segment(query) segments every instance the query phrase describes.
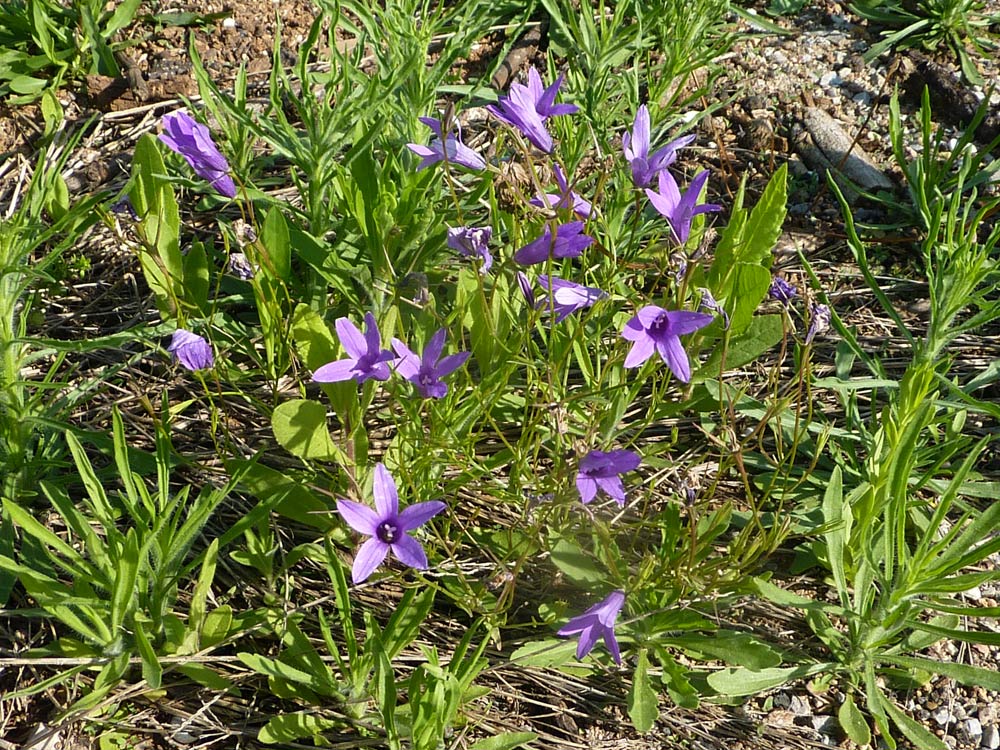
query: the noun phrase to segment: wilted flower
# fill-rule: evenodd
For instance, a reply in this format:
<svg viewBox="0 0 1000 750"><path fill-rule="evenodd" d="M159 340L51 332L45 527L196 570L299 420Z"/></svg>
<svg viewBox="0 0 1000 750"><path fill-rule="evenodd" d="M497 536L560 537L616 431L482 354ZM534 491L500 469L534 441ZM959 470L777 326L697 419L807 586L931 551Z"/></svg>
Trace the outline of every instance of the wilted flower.
<svg viewBox="0 0 1000 750"><path fill-rule="evenodd" d="M705 288L698 288L701 296L699 304L699 308L723 317L723 325L725 329L729 329L730 325L730 318L728 314L721 304L716 300L709 289Z"/></svg>
<svg viewBox="0 0 1000 750"><path fill-rule="evenodd" d="M655 209L668 220L675 238L679 244L684 244L689 238L692 218L699 214L723 210L722 206L714 204L695 205L709 176L708 170L704 170L693 179L687 191L682 196L675 180L668 170L659 171L659 193L647 188L646 193Z"/></svg>
<svg viewBox="0 0 1000 750"><path fill-rule="evenodd" d="M436 136L428 146L414 143L406 144L409 149L423 158L417 168L418 171L423 169L443 160L474 170L481 170L486 168L486 162L474 151L462 143L460 129L457 137L450 134L444 137L442 131L443 126L441 121L428 117L419 117L420 121L432 129Z"/></svg>
<svg viewBox="0 0 1000 750"><path fill-rule="evenodd" d="M352 568L352 579L355 584L363 583L382 562L389 552L406 565L419 570L426 569L429 563L421 544L407 533L417 528L446 508L442 501L429 501L413 504L400 512L397 489L392 477L382 463L378 463L374 470L373 493L375 504L375 510L363 504L340 498L336 503L338 512L349 526L360 533L371 537L362 544L357 553Z"/></svg>
<svg viewBox="0 0 1000 750"><path fill-rule="evenodd" d="M511 85L508 97L499 97L497 105L487 105L487 110L501 121L517 129L534 145L545 153L551 153L553 146L552 139L543 122L549 117L575 113L578 109L577 105L555 104L555 97L565 75L560 75L554 83L544 89L538 71L533 67L529 69L527 86L515 82Z"/></svg>
<svg viewBox="0 0 1000 750"><path fill-rule="evenodd" d="M810 307L810 321L805 340L805 344L810 344L816 335L824 332L829 329L831 321L831 310L826 304L814 303Z"/></svg>
<svg viewBox="0 0 1000 750"><path fill-rule="evenodd" d="M656 306L650 305L642 308L626 325L622 332L622 337L634 343L624 362L626 368L636 367L644 363L656 350L676 378L686 383L690 381L691 372L689 358L678 336L698 331L712 322L713 316L707 314L687 311L668 311Z"/></svg>
<svg viewBox="0 0 1000 750"><path fill-rule="evenodd" d="M207 127L199 123L184 111L176 111L163 116L164 132L159 135L159 139L174 151L181 155L198 175L209 182L216 191L229 198L235 198L237 191L234 182L230 175L228 162L215 145Z"/></svg>
<svg viewBox="0 0 1000 750"><path fill-rule="evenodd" d="M477 228L469 227L448 228L447 237L447 246L467 257L479 257L482 261L480 268L480 274L486 274L492 266L493 259L488 249L488 244L492 236L492 227Z"/></svg>
<svg viewBox="0 0 1000 750"><path fill-rule="evenodd" d="M782 277L775 276L772 281L768 294L770 298L786 306L790 304L791 300L798 296L796 287Z"/></svg>
<svg viewBox="0 0 1000 750"><path fill-rule="evenodd" d="M623 152L630 165L635 186L643 188L649 185L655 176L675 161L677 150L696 140L694 135L683 136L674 140L650 155L650 118L646 104L638 107L631 135L628 131L622 135Z"/></svg>
<svg viewBox="0 0 1000 750"><path fill-rule="evenodd" d="M569 315L578 310L592 306L598 300L608 295L602 290L582 285L556 277L551 277L551 291L550 287L550 277L540 274L538 281L541 287L547 291L545 295L539 298L537 306L543 309L549 305L550 293L553 308L556 314L555 323L559 323Z"/></svg>
<svg viewBox="0 0 1000 750"><path fill-rule="evenodd" d="M380 335L374 315L369 311L365 316L366 330L364 336L354 323L345 317L337 319L335 326L340 342L350 357L322 365L313 374L313 381L322 383L342 381L352 379L362 383L369 379L386 380L390 377L388 362L396 358L391 351L380 349Z"/></svg>
<svg viewBox="0 0 1000 750"><path fill-rule="evenodd" d="M558 631L559 635L567 636L579 633L580 638L576 653L578 659L585 657L594 647L599 637L603 637L605 644L616 664L621 665L620 649L614 631L616 620L625 602L625 592L617 589L607 596L604 600L590 608L583 614L571 619Z"/></svg>
<svg viewBox="0 0 1000 750"><path fill-rule="evenodd" d="M592 237L583 234L584 222L580 221L576 221L557 226L554 237L549 224L546 224L542 236L519 249L514 256L515 261L524 265L530 265L543 262L550 257L557 258L570 258L577 257L594 241Z"/></svg>
<svg viewBox="0 0 1000 750"><path fill-rule="evenodd" d="M598 490L602 490L616 501L622 507L625 503L625 491L619 475L635 470L641 462L640 456L631 450L616 450L608 452L593 450L580 460L576 483L583 504L590 503L597 494Z"/></svg>
<svg viewBox="0 0 1000 750"><path fill-rule="evenodd" d="M195 371L210 368L214 365L214 356L210 344L202 337L184 329L177 329L174 333L170 344L167 349L184 368L191 371Z"/></svg>
<svg viewBox="0 0 1000 750"><path fill-rule="evenodd" d="M253 278L255 274L254 268L247 257L243 252L238 251L229 253L227 267L230 273L236 277L243 280L249 280Z"/></svg>
<svg viewBox="0 0 1000 750"><path fill-rule="evenodd" d="M457 353L440 359L446 336L446 329L439 329L426 346L421 357L410 350L404 342L396 338L392 338L392 346L398 356L394 368L406 379L415 384L424 398L442 398L448 393L448 386L440 380L450 374L463 365L471 354L467 352Z"/></svg>
<svg viewBox="0 0 1000 750"><path fill-rule="evenodd" d="M112 204L110 207L111 212L120 216L126 216L133 222L138 221L139 217L128 195L125 195L119 200Z"/></svg>
<svg viewBox="0 0 1000 750"><path fill-rule="evenodd" d="M592 205L575 192L571 191L568 182L559 165L555 164L552 169L560 192L552 194L539 194L530 200L529 204L541 207L549 207L553 209L564 209L571 208L577 216L585 219L590 217L592 212Z"/></svg>

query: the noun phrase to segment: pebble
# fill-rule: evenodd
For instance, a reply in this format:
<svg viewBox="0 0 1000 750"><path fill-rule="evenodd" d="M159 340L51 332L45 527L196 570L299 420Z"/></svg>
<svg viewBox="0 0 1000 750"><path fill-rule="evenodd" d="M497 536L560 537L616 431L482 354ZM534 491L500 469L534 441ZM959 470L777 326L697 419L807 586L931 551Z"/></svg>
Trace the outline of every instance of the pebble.
<svg viewBox="0 0 1000 750"><path fill-rule="evenodd" d="M843 82L842 81L835 71L828 71L820 77L819 82L820 86L827 87L836 86Z"/></svg>
<svg viewBox="0 0 1000 750"><path fill-rule="evenodd" d="M237 25L235 18L230 16L223 19L222 25L224 29L235 29Z"/></svg>
<svg viewBox="0 0 1000 750"><path fill-rule="evenodd" d="M826 715L817 715L812 717L812 725L817 732L824 735L834 735L838 732L839 722L835 717Z"/></svg>
<svg viewBox="0 0 1000 750"><path fill-rule="evenodd" d="M790 700L789 709L795 714L799 716L810 716L813 712L808 700L798 695L793 695Z"/></svg>
<svg viewBox="0 0 1000 750"><path fill-rule="evenodd" d="M945 726L953 720L950 712L946 706L940 706L931 712L931 717L939 726Z"/></svg>
<svg viewBox="0 0 1000 750"><path fill-rule="evenodd" d="M975 718L969 718L962 722L961 729L968 738L975 740L979 739L983 733L983 729L979 720Z"/></svg>
<svg viewBox="0 0 1000 750"><path fill-rule="evenodd" d="M983 727L980 746L989 750L997 750L1000 746L1000 731L995 724Z"/></svg>

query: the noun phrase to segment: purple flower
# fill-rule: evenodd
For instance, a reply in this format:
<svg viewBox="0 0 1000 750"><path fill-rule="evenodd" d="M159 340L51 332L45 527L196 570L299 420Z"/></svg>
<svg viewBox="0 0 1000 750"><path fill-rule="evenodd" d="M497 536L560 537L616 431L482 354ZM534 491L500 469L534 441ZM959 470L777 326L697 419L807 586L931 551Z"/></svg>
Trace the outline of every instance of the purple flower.
<svg viewBox="0 0 1000 750"><path fill-rule="evenodd" d="M555 164L552 169L560 192L552 194L539 194L530 200L529 204L541 207L549 207L553 209L566 209L571 208L577 216L585 219L590 217L592 213L592 205L576 193L570 190L568 182L559 165Z"/></svg>
<svg viewBox="0 0 1000 750"><path fill-rule="evenodd" d="M696 139L694 135L683 136L674 140L650 155L650 118L646 104L638 108L631 134L627 132L621 136L624 154L630 165L635 186L641 188L648 186L656 175L675 161L677 150L688 145Z"/></svg>
<svg viewBox="0 0 1000 750"><path fill-rule="evenodd" d="M487 105L487 110L504 123L517 129L534 145L545 153L551 153L553 146L552 139L543 122L549 117L575 113L578 109L577 105L554 104L555 97L563 81L564 75L560 74L556 81L547 88L543 88L540 76L534 67L529 69L527 86L515 82L511 86L508 97L499 97L497 105Z"/></svg>
<svg viewBox="0 0 1000 750"><path fill-rule="evenodd" d="M372 509L366 505L341 498L336 501L337 509L346 523L357 532L371 537L362 544L356 555L352 569L352 579L355 584L363 583L382 562L389 552L407 566L421 570L426 569L428 565L426 554L420 544L407 533L417 528L446 508L442 501L427 501L414 504L400 512L397 489L393 479L383 464L379 463L374 468L373 494L376 508Z"/></svg>
<svg viewBox="0 0 1000 750"><path fill-rule="evenodd" d="M111 212L117 215L128 217L132 222L137 222L139 218L137 213L128 195L126 195L111 205L110 208Z"/></svg>
<svg viewBox="0 0 1000 750"><path fill-rule="evenodd" d="M798 296L795 286L783 278L775 276L772 281L768 294L770 298L786 306L790 304L791 300Z"/></svg>
<svg viewBox="0 0 1000 750"><path fill-rule="evenodd" d="M190 371L195 371L210 368L214 365L214 356L210 344L202 337L184 329L177 329L173 334L171 342L167 349L182 366Z"/></svg>
<svg viewBox="0 0 1000 750"><path fill-rule="evenodd" d="M582 502L588 505L595 497L600 488L621 506L625 504L625 492L619 475L635 470L641 462L640 456L631 450L616 450L608 452L593 450L580 460L576 483Z"/></svg>
<svg viewBox="0 0 1000 750"><path fill-rule="evenodd" d="M694 332L710 324L714 317L708 314L686 311L668 311L656 306L651 305L642 308L626 325L622 332L622 337L634 343L624 362L626 368L636 367L644 363L656 350L676 378L684 382L689 382L691 374L689 359L678 336Z"/></svg>
<svg viewBox="0 0 1000 750"><path fill-rule="evenodd" d="M829 329L831 321L831 310L826 304L814 303L810 307L810 321L805 340L805 344L810 344L813 340L815 336Z"/></svg>
<svg viewBox="0 0 1000 750"><path fill-rule="evenodd" d="M596 301L608 295L599 289L582 285L556 277L551 277L551 290L549 277L545 275L539 275L538 280L540 286L548 292L538 300L538 307L544 308L548 306L551 292L552 305L556 315L555 323L559 323L569 315L578 310L592 306Z"/></svg>
<svg viewBox="0 0 1000 750"><path fill-rule="evenodd" d="M594 240L590 236L583 234L584 223L580 220L557 226L554 236L548 223L541 237L519 249L514 256L515 261L524 265L530 265L543 262L550 257L557 258L569 258L578 257L584 248L588 247Z"/></svg>
<svg viewBox="0 0 1000 750"><path fill-rule="evenodd" d="M522 272L518 271L516 275L519 287L530 308L535 306L535 298L530 279Z"/></svg>
<svg viewBox="0 0 1000 750"><path fill-rule="evenodd" d="M380 335L374 315L370 312L365 314L366 330L364 336L354 323L345 317L337 319L335 326L341 344L350 357L320 366L313 374L313 381L322 383L342 381L352 379L362 383L369 379L387 380L391 374L387 362L396 358L391 351L380 349Z"/></svg>
<svg viewBox="0 0 1000 750"><path fill-rule="evenodd" d="M486 274L492 266L493 259L488 249L488 244L492 236L492 227L479 228L465 227L448 228L447 245L466 257L479 257L482 261L480 268L480 274Z"/></svg>
<svg viewBox="0 0 1000 750"><path fill-rule="evenodd" d="M420 121L432 129L436 136L428 146L412 143L406 145L409 149L423 158L417 168L418 171L430 166L442 160L465 167L472 170L482 170L486 168L486 162L474 151L462 143L460 129L458 137L451 135L444 137L442 131L442 122L436 119L428 117L419 117Z"/></svg>
<svg viewBox="0 0 1000 750"><path fill-rule="evenodd" d="M668 170L659 171L659 193L647 188L645 192L657 211L668 220L675 238L679 244L684 244L689 237L692 219L695 215L722 210L722 206L714 204L696 204L709 175L708 170L704 170L693 179L687 191L682 196L675 180Z"/></svg>
<svg viewBox="0 0 1000 750"><path fill-rule="evenodd" d="M605 644L616 664L621 665L619 645L614 632L615 622L625 602L625 592L617 589L607 596L604 600L588 609L585 613L571 619L557 633L564 636L580 634L580 638L576 653L577 658L581 659L592 650L599 637L603 637Z"/></svg>
<svg viewBox="0 0 1000 750"><path fill-rule="evenodd" d="M392 338L392 346L398 356L395 366L396 371L415 385L422 396L426 398L442 398L448 393L448 386L440 380L450 374L463 365L470 355L468 351L441 358L447 331L441 328L433 335L420 357L409 349L405 343L396 338Z"/></svg>
<svg viewBox="0 0 1000 750"><path fill-rule="evenodd" d="M162 122L165 131L159 135L159 139L174 151L181 155L198 175L209 182L216 191L229 198L234 198L237 193L236 187L230 175L228 162L215 145L207 127L199 123L184 111L175 111L164 116Z"/></svg>

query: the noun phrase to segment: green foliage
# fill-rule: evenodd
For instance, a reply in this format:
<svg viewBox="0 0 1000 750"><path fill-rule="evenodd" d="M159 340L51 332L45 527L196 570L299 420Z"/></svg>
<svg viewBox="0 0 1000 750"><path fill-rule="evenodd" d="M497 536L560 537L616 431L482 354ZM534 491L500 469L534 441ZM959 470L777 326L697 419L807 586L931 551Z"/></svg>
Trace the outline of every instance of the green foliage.
<svg viewBox="0 0 1000 750"><path fill-rule="evenodd" d="M865 56L865 61L870 62L891 48L901 49L919 47L934 51L943 45L948 47L958 57L963 74L972 84L983 85L983 80L965 46L970 43L980 54L988 54L998 47L989 34L989 26L997 21L997 16L984 13L984 5L976 0L916 0L912 2L901 0L859 0L849 6L853 12L865 19L887 28L882 32L883 40L869 49Z"/></svg>
<svg viewBox="0 0 1000 750"><path fill-rule="evenodd" d="M142 0L126 0L110 8L98 0L75 0L67 4L46 0L9 0L0 7L0 49L5 50L0 60L0 97L10 97L17 102L33 101L49 86L58 87L63 80L77 78L89 73L117 76L120 72L114 53L126 45L115 37L132 23Z"/></svg>

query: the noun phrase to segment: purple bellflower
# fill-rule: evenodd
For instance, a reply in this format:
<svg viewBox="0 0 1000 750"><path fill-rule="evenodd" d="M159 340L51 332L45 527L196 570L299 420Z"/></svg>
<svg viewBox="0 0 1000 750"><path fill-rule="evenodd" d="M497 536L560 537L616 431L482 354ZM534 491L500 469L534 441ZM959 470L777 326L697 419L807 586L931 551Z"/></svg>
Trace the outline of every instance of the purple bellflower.
<svg viewBox="0 0 1000 750"><path fill-rule="evenodd" d="M557 258L571 258L580 256L584 248L588 247L594 240L590 236L583 234L584 222L580 221L576 221L557 226L554 236L549 223L546 224L542 236L519 249L514 255L514 260L523 265L531 265L544 262L550 257Z"/></svg>
<svg viewBox="0 0 1000 750"><path fill-rule="evenodd" d="M445 509L445 504L440 501L429 501L412 504L400 513L397 489L393 479L383 464L379 463L374 468L373 494L375 503L374 510L367 505L344 499L336 500L337 509L343 519L352 529L371 538L365 541L358 550L352 568L352 579L355 585L365 581L384 560L390 551L399 561L412 568L423 570L428 567L428 561L421 544L407 533L417 528Z"/></svg>
<svg viewBox="0 0 1000 750"><path fill-rule="evenodd" d="M365 316L366 330L364 335L347 317L336 320L335 327L341 344L350 357L322 365L313 374L313 381L322 383L342 381L352 379L362 383L369 379L384 381L390 377L389 362L397 357L390 351L380 349L380 335L374 315L369 311Z"/></svg>
<svg viewBox="0 0 1000 750"><path fill-rule="evenodd" d="M468 351L441 358L446 336L446 330L442 328L436 332L426 346L421 357L410 350L404 342L396 338L392 338L392 346L398 356L394 367L404 378L415 384L421 395L426 398L442 398L448 393L448 387L441 379L449 375L463 365L470 355Z"/></svg>
<svg viewBox="0 0 1000 750"><path fill-rule="evenodd" d="M159 135L159 139L171 149L181 155L198 175L209 182L218 193L233 199L237 193L235 184L229 173L229 164L216 146L207 127L199 123L184 111L175 111L164 116L162 122L165 131Z"/></svg>
<svg viewBox="0 0 1000 750"><path fill-rule="evenodd" d="M593 450L580 460L576 483L582 502L587 505L596 497L598 490L602 490L616 501L619 506L624 506L626 498L620 475L635 470L642 460L639 455L629 450L616 450L608 452Z"/></svg>
<svg viewBox="0 0 1000 750"><path fill-rule="evenodd" d="M705 288L700 288L697 290L701 293L701 298L699 304L699 308L715 315L723 317L723 327L728 330L731 322L730 317L724 308L714 297L709 289Z"/></svg>
<svg viewBox="0 0 1000 750"><path fill-rule="evenodd" d="M592 204L570 189L567 179L557 163L553 167L553 172L559 189L559 193L545 194L539 194L528 202L532 205L557 209L567 209L571 208L576 215L584 219L590 218L592 211Z"/></svg>
<svg viewBox="0 0 1000 750"><path fill-rule="evenodd" d="M550 293L553 308L556 314L555 323L559 323L569 315L581 309L588 308L601 298L608 297L606 293L599 289L582 285L556 277L549 277L545 275L540 275L537 280L546 293L539 298L537 306L543 309L549 307Z"/></svg>
<svg viewBox="0 0 1000 750"><path fill-rule="evenodd" d="M775 276L772 281L768 294L771 299L777 301L783 305L788 306L794 298L798 296L795 286L780 276Z"/></svg>
<svg viewBox="0 0 1000 750"><path fill-rule="evenodd" d="M641 188L647 187L658 173L664 170L676 160L676 152L696 139L694 135L683 136L672 141L650 155L650 117L646 104L638 107L631 134L627 132L622 135L623 152L630 165L635 186Z"/></svg>
<svg viewBox="0 0 1000 750"><path fill-rule="evenodd" d="M488 244L492 236L492 228L455 227L447 230L447 245L466 257L476 257L481 258L480 273L485 275L492 266L493 258L488 249Z"/></svg>
<svg viewBox="0 0 1000 750"><path fill-rule="evenodd" d="M817 303L812 303L809 309L810 313L810 321L805 340L805 344L810 344L818 334L822 333L830 328L831 320L831 311L828 305Z"/></svg>
<svg viewBox="0 0 1000 750"><path fill-rule="evenodd" d="M690 381L691 374L689 358L678 336L692 333L710 324L713 320L713 315L687 311L668 311L656 306L650 305L642 308L626 325L621 334L626 340L632 341L633 345L624 362L624 367L629 368L636 367L644 363L656 350L676 378L685 383Z"/></svg>
<svg viewBox="0 0 1000 750"><path fill-rule="evenodd" d="M518 285L525 299L530 307L535 307L535 297L531 281L525 273L518 271L516 275Z"/></svg>
<svg viewBox="0 0 1000 750"><path fill-rule="evenodd" d="M189 371L195 371L210 368L214 365L214 356L210 344L202 337L184 329L177 329L172 336L171 342L167 349L182 366Z"/></svg>
<svg viewBox="0 0 1000 750"><path fill-rule="evenodd" d="M477 171L485 169L487 164L476 152L462 143L460 129L457 137L450 134L444 138L442 131L443 126L441 121L430 117L419 117L420 121L429 127L435 134L437 138L432 139L429 146L413 143L407 144L407 148L423 158L416 170L421 170L443 160Z"/></svg>
<svg viewBox="0 0 1000 750"><path fill-rule="evenodd" d="M577 659L582 659L593 649L599 637L603 637L605 644L616 664L621 665L620 649L614 631L616 620L625 602L625 592L617 589L607 596L604 600L588 609L583 614L570 619L558 632L559 635L566 636L579 634L580 638L576 653Z"/></svg>
<svg viewBox="0 0 1000 750"><path fill-rule="evenodd" d="M527 85L512 82L508 97L499 97L497 105L487 105L487 110L502 122L520 131L532 144L545 153L551 153L553 146L552 139L543 122L549 117L575 113L578 109L577 105L563 104L555 104L555 98L564 78L564 74L560 74L556 81L547 88L543 88L540 75L533 66L529 71Z"/></svg>
<svg viewBox="0 0 1000 750"><path fill-rule="evenodd" d="M722 210L722 206L715 204L696 204L709 175L708 170L704 170L693 179L687 191L682 195L675 180L668 170L661 170L659 174L659 193L647 188L645 192L657 211L668 220L676 240L680 244L686 243L690 234L691 224L693 217L700 214Z"/></svg>

